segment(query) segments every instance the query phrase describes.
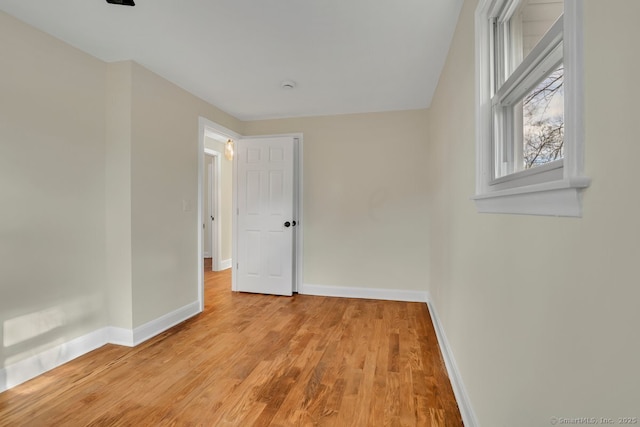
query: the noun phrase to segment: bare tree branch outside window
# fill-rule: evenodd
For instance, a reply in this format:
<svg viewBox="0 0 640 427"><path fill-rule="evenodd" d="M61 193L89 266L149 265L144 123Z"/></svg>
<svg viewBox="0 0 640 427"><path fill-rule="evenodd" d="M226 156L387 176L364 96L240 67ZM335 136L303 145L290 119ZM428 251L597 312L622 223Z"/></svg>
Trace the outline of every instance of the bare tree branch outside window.
<svg viewBox="0 0 640 427"><path fill-rule="evenodd" d="M523 99L523 129L524 143L523 152L525 169L527 169L554 161L563 158L564 126L564 97L563 82L564 70L562 65L547 77L531 92Z"/></svg>

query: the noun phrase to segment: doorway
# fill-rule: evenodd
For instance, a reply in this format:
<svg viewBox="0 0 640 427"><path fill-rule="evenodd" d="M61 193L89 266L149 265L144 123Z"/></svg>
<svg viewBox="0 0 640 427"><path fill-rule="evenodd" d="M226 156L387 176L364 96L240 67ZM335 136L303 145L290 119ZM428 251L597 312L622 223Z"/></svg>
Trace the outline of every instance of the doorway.
<svg viewBox="0 0 640 427"><path fill-rule="evenodd" d="M211 271L222 271L221 234L221 200L220 200L222 180L221 171L221 153L205 146L205 157L203 184L204 189L203 194L203 257L211 259Z"/></svg>
<svg viewBox="0 0 640 427"><path fill-rule="evenodd" d="M200 116L199 121L198 180L198 291L200 309L204 310L204 260L202 224L204 219L203 208L204 199L203 194L204 189L203 181L206 173L204 160L205 152L205 141L213 139L219 143L218 157L221 161L223 170L227 160L224 154L224 144L228 138L236 142L244 138L235 132ZM295 139L294 147L293 214L298 220L293 244L292 267L292 292L298 292L302 285L303 275L303 241L302 176L303 157L302 146L302 133L281 135L271 135L267 137L290 137ZM237 173L237 156L234 156L231 163L232 169L232 183L230 188L231 200L230 220L231 224L231 231L228 242L231 247L231 254L229 258L222 257L219 269L232 268L232 290L237 291L236 281L238 260L238 247L237 243L238 227L237 209L238 204L237 189L238 180ZM220 214L222 232L219 234L221 241L221 252L224 253L225 247L224 209ZM220 206L228 206L222 193ZM221 185L221 192L224 193L226 186L223 179ZM214 222L218 219L214 216Z"/></svg>
<svg viewBox="0 0 640 427"><path fill-rule="evenodd" d="M220 271L231 268L232 264L233 206L233 162L224 156L224 146L228 139L237 140L240 136L234 132L204 118L199 119L198 174L198 294L200 309L204 310L204 272L205 258L211 258L211 270Z"/></svg>

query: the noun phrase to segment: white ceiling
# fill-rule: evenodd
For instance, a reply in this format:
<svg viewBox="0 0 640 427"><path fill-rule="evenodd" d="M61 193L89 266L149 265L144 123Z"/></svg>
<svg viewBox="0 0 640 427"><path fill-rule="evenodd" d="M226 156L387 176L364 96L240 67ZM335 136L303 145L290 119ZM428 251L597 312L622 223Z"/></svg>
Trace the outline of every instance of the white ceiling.
<svg viewBox="0 0 640 427"><path fill-rule="evenodd" d="M136 0L136 7L110 5L104 0L0 0L0 9L107 62L131 59L241 120L428 108L446 57L461 5L463 0ZM287 78L298 83L294 90L283 90L279 84Z"/></svg>

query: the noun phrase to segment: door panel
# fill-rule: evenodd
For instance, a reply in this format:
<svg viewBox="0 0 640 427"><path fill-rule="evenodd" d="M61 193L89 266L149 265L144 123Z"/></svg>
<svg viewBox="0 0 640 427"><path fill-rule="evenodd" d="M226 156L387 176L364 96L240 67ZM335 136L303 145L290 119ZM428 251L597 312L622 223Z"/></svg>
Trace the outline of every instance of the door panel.
<svg viewBox="0 0 640 427"><path fill-rule="evenodd" d="M238 244L237 291L283 295L292 295L293 283L293 245L294 227L285 223L293 223L293 155L294 141L292 137L241 139L237 144L238 188Z"/></svg>

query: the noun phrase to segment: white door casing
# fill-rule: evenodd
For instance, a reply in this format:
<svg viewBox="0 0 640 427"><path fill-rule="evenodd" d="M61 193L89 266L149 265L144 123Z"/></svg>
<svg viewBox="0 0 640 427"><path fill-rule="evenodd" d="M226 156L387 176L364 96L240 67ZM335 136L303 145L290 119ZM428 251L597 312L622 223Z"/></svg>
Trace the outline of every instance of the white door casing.
<svg viewBox="0 0 640 427"><path fill-rule="evenodd" d="M236 146L237 164L237 242L236 291L284 295L292 295L293 287L293 245L295 232L294 203L294 137L270 137L265 138L239 139Z"/></svg>
<svg viewBox="0 0 640 427"><path fill-rule="evenodd" d="M217 160L221 159L222 153L209 149L205 147L205 136L218 140L217 136L224 141L229 138L236 140L240 138L240 135L230 129L203 117L198 117L198 148L197 157L198 161L197 174L197 190L198 198L197 221L195 224L197 227L198 244L197 251L197 263L198 267L197 278L197 282L199 309L202 313L204 309L204 278L203 239L202 226L204 219L204 211L203 207L204 199L204 179L206 172L204 157L207 153L217 155ZM233 215L233 237L232 241L233 251L233 258L236 259L236 244L235 239L237 224L236 217ZM215 224L218 228L217 236L219 241L221 236L220 221ZM232 277L232 287L235 287L235 268ZM214 216L220 217L220 204L217 205L218 211ZM234 173L233 180L234 189L236 185L236 177ZM233 200L234 207L236 203L236 196L234 191ZM222 171L218 162L217 172ZM218 179L218 187L222 181ZM220 187L217 194L221 194ZM222 245L218 244L218 248Z"/></svg>
<svg viewBox="0 0 640 427"><path fill-rule="evenodd" d="M207 185L205 189L208 191L208 205L206 206L203 221L205 225L205 230L209 238L204 240L209 243L209 253L212 260L212 271L220 271L222 262L221 253L221 224L220 220L221 214L220 204L221 186L221 153L212 149L204 148L205 157L212 161L207 163L207 167L205 171L207 178ZM215 220L211 220L212 216Z"/></svg>
<svg viewBox="0 0 640 427"><path fill-rule="evenodd" d="M212 260L211 271L218 271L221 258L220 253L220 240L219 231L220 233L219 200L219 168L220 158L218 153L213 158L209 168L209 187L210 191L209 200L209 215L206 219L210 229L210 251Z"/></svg>
<svg viewBox="0 0 640 427"><path fill-rule="evenodd" d="M202 230L203 256L206 258L211 256L211 250L210 233L209 231L210 225L207 220L209 214L208 209L209 204L208 199L210 197L210 193L209 189L210 181L208 173L210 173L210 167L209 163L211 160L208 155L203 158L205 163L204 168L204 172L206 177L203 182L203 201L202 224Z"/></svg>

